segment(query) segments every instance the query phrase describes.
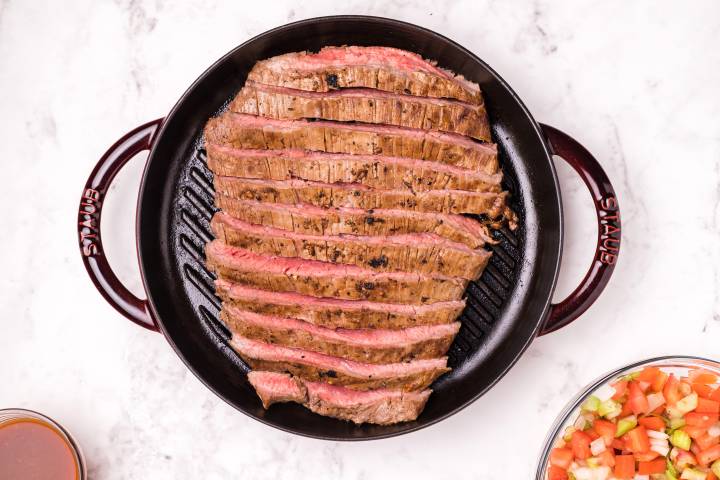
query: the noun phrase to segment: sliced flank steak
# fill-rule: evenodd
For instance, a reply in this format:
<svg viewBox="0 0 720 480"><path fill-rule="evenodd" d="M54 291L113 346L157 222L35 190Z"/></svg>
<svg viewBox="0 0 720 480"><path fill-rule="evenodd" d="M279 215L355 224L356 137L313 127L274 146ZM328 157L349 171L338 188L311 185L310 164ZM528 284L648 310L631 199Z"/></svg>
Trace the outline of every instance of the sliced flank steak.
<svg viewBox="0 0 720 480"><path fill-rule="evenodd" d="M357 183L351 184L340 183L332 184L299 180L276 181L219 176L214 177L215 190L219 194L241 199L284 204L291 204L305 203L321 207L343 207L369 210L380 209L405 209L418 212L426 212L460 214L464 213L484 215L492 219L498 219L508 214L507 192L494 193L490 192L472 192L456 190L435 190L424 192L413 192L406 189L398 190L378 190Z"/></svg>
<svg viewBox="0 0 720 480"><path fill-rule="evenodd" d="M362 300L345 300L330 298L321 298L289 292L277 292L263 290L219 279L215 283L217 292L225 305L260 314L296 318L325 328L362 329L378 328L392 330L420 326L444 325L456 320L466 306L464 300L447 301L424 305L412 305L374 302Z"/></svg>
<svg viewBox="0 0 720 480"><path fill-rule="evenodd" d="M332 385L344 386L356 390L369 390L381 388L399 389L409 391L426 389L436 378L450 370L447 366L447 357L415 360L409 362L385 364L371 364L348 360L315 352L275 345L248 339L234 334L229 344L252 369L290 374L308 381L322 381Z"/></svg>
<svg viewBox="0 0 720 480"><path fill-rule="evenodd" d="M303 259L278 257L256 254L247 250L227 245L215 239L206 245L207 266L220 277L238 283L266 290L292 292L319 297L330 297L351 300L366 300L393 303L426 304L441 301L460 300L468 281L455 277L404 272L378 272L353 265L342 265Z"/></svg>
<svg viewBox="0 0 720 480"><path fill-rule="evenodd" d="M405 189L413 191L444 190L465 190L477 192L501 192L502 173L489 174L467 170L442 163L399 157L389 157L381 155L357 155L297 150L269 150L243 149L210 143L206 145L209 167L216 175L273 180L286 180L297 179L329 183L356 183L379 189Z"/></svg>
<svg viewBox="0 0 720 480"><path fill-rule="evenodd" d="M317 326L301 320L277 316L264 315L242 310L236 307L225 305L220 317L232 333L242 337L267 343L316 352L360 362L378 364L405 362L413 360L440 357L446 353L460 327L459 322L441 325L413 327L401 330L367 329L331 329Z"/></svg>
<svg viewBox="0 0 720 480"><path fill-rule="evenodd" d="M325 47L317 53L302 52L290 53L270 58L256 63L248 76L249 80L261 83L309 91L326 92L340 88L372 88L390 92L437 98L452 98L479 105L482 104L482 96L478 85L448 71L437 67L435 63L423 59L417 54L389 47L373 47L346 46L342 47Z"/></svg>
<svg viewBox="0 0 720 480"><path fill-rule="evenodd" d="M497 145L481 143L460 135L441 132L384 125L298 120L278 120L243 114L226 112L209 120L204 133L206 143L225 144L236 148L255 149L302 149L335 153L360 154L375 154L433 161L494 175L498 170Z"/></svg>
<svg viewBox="0 0 720 480"><path fill-rule="evenodd" d="M439 274L473 280L479 278L492 253L484 249L471 249L463 244L451 241L431 233L417 233L386 236L362 236L347 234L329 236L302 234L267 226L251 224L235 218L223 212L217 212L210 223L215 237L227 244L259 254L281 257L289 257L362 267L381 272L403 271L430 274Z"/></svg>
<svg viewBox="0 0 720 480"><path fill-rule="evenodd" d="M360 424L365 423L387 425L415 420L423 409L430 395L430 390L415 392L404 392L400 390L381 389L370 391L359 391L320 382L309 382L284 373L254 371L247 374L248 378L266 409L273 403L294 402L301 404L315 413Z"/></svg>
<svg viewBox="0 0 720 480"><path fill-rule="evenodd" d="M385 92L374 89L362 88L338 90L323 93L266 85L248 81L229 106L230 111L284 120L319 119L338 121L354 121L368 123L392 125L411 128L440 131L468 136L483 141L490 141L490 129L486 111L483 105L475 105L455 100L423 97Z"/></svg>
<svg viewBox="0 0 720 480"><path fill-rule="evenodd" d="M236 199L225 195L216 195L216 205L226 213L234 217L252 224L264 225L303 234L326 235L355 234L368 236L419 233L432 233L456 242L462 243L473 249L497 242L490 235L487 227L478 221L459 215L415 212L399 209L383 209L367 210L343 207L323 208L307 204L287 205Z"/></svg>

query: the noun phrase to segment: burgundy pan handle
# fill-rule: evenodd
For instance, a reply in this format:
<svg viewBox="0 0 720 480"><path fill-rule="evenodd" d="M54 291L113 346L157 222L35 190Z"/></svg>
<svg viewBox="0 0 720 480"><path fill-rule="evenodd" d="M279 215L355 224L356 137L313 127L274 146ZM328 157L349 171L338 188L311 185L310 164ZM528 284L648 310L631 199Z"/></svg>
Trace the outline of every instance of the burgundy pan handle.
<svg viewBox="0 0 720 480"><path fill-rule="evenodd" d="M598 162L582 145L566 134L552 127L540 124L554 155L559 156L569 163L580 176L591 193L597 214L598 230L598 241L592 265L580 284L569 296L559 303L551 305L547 320L540 331L540 336L552 332L568 324L580 316L594 303L606 286L613 272L618 258L621 239L621 224L619 206L615 192L606 174Z"/></svg>
<svg viewBox="0 0 720 480"><path fill-rule="evenodd" d="M100 230L102 207L105 196L112 181L123 166L139 152L150 149L154 135L158 131L163 119L158 119L145 124L128 133L114 144L101 158L90 175L85 185L78 210L78 230L81 255L88 274L101 294L116 310L135 323L150 330L159 331L149 311L146 300L138 298L127 289L117 277L110 266L104 253Z"/></svg>

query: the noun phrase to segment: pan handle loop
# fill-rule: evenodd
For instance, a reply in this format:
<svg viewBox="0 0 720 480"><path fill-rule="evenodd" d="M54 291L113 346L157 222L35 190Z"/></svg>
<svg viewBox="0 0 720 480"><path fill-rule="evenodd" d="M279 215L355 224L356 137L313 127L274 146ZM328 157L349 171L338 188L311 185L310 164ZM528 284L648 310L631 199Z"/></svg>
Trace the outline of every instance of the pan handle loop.
<svg viewBox="0 0 720 480"><path fill-rule="evenodd" d="M606 286L614 270L618 258L621 239L621 224L618 200L613 187L598 161L580 144L570 136L555 128L541 124L542 130L554 155L560 156L578 173L590 191L597 214L598 232L597 246L592 264L579 286L560 303L552 304L546 321L540 331L540 336L552 332L568 324L580 316L594 303Z"/></svg>
<svg viewBox="0 0 720 480"><path fill-rule="evenodd" d="M138 153L151 148L152 141L163 120L159 119L147 123L129 132L108 149L96 165L85 184L78 209L78 228L80 252L86 269L95 286L102 295L116 310L135 323L152 331L159 331L148 308L147 300L139 299L125 287L114 273L105 256L100 232L102 208L105 196L115 176L126 163Z"/></svg>

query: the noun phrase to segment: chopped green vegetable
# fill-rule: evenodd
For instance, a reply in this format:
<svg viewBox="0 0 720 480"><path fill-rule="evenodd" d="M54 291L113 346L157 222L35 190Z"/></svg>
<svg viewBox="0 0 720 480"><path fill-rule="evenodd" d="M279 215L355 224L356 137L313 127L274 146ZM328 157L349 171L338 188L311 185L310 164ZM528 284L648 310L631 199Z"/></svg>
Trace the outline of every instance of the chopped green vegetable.
<svg viewBox="0 0 720 480"><path fill-rule="evenodd" d="M570 426L566 428L563 436L563 440L567 442L571 441L572 435L576 430L574 427Z"/></svg>
<svg viewBox="0 0 720 480"><path fill-rule="evenodd" d="M689 435L684 431L679 429L674 431L670 437L670 442L675 446L681 449L688 451L691 445L691 439Z"/></svg>
<svg viewBox="0 0 720 480"><path fill-rule="evenodd" d="M598 408L597 413L602 417L609 419L615 418L620 414L622 410L622 406L617 402L611 399L609 399L601 403Z"/></svg>
<svg viewBox="0 0 720 480"><path fill-rule="evenodd" d="M637 371L629 374L627 374L621 377L620 378L621 381L630 381L634 380L639 376L640 372L641 371Z"/></svg>
<svg viewBox="0 0 720 480"><path fill-rule="evenodd" d="M674 431L676 429L684 427L686 423L684 419L682 418L671 418L668 423L667 421L670 430Z"/></svg>
<svg viewBox="0 0 720 480"><path fill-rule="evenodd" d="M690 468L686 468L682 473L680 478L684 480L706 480L707 474L704 472Z"/></svg>
<svg viewBox="0 0 720 480"><path fill-rule="evenodd" d="M634 415L618 420L615 436L617 439L623 435L637 426L637 419Z"/></svg>
<svg viewBox="0 0 720 480"><path fill-rule="evenodd" d="M714 474L720 478L720 460L716 460L712 465L711 469L713 473Z"/></svg>
<svg viewBox="0 0 720 480"><path fill-rule="evenodd" d="M586 460L588 467L595 468L597 468L599 465L600 467L600 461L598 458L594 457L591 457Z"/></svg>
<svg viewBox="0 0 720 480"><path fill-rule="evenodd" d="M583 411L592 412L596 412L600 406L601 400L595 396L591 396L583 403L582 408Z"/></svg>
<svg viewBox="0 0 720 480"><path fill-rule="evenodd" d="M671 478L676 478L678 473L670 458L666 458L666 475L671 476L673 477Z"/></svg>
<svg viewBox="0 0 720 480"><path fill-rule="evenodd" d="M679 416L683 416L688 413L696 409L698 405L698 393L693 393L686 396L676 403L675 408L682 414Z"/></svg>

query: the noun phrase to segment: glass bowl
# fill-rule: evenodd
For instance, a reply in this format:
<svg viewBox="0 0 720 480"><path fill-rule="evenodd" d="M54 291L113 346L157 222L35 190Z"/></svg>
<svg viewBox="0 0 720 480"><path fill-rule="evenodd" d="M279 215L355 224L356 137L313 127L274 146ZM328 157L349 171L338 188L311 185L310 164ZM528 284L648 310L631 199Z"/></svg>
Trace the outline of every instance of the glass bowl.
<svg viewBox="0 0 720 480"><path fill-rule="evenodd" d="M580 412L581 406L586 399L617 378L649 366L661 367L664 371L684 377L690 369L702 368L715 373L720 377L720 362L700 357L688 356L664 356L641 361L614 370L596 379L581 391L563 410L554 423L545 441L536 473L536 480L546 480L550 452L567 427L572 426Z"/></svg>
<svg viewBox="0 0 720 480"><path fill-rule="evenodd" d="M87 469L83 454L78 444L69 432L63 427L52 419L35 411L23 409L14 408L12 409L0 409L0 428L7 423L27 419L34 420L44 424L53 429L69 447L74 457L76 468L76 480L87 480Z"/></svg>

